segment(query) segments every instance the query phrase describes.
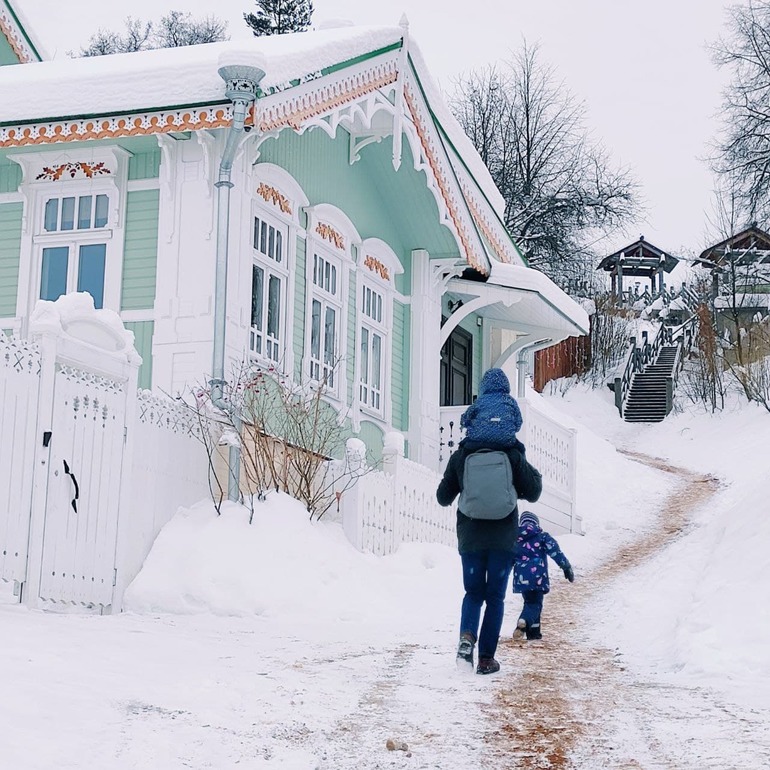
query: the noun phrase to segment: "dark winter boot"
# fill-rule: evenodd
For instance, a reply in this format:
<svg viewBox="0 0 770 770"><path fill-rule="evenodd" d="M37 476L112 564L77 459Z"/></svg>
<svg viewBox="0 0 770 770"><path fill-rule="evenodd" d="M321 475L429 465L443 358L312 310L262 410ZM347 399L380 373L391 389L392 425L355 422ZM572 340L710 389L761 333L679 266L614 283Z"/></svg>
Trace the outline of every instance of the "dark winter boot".
<svg viewBox="0 0 770 770"><path fill-rule="evenodd" d="M498 672L500 669L500 664L493 658L479 658L478 667L477 665L476 673L482 675L492 674Z"/></svg>
<svg viewBox="0 0 770 770"><path fill-rule="evenodd" d="M531 641L538 640L542 639L540 623L532 624L526 629L526 634L527 640Z"/></svg>
<svg viewBox="0 0 770 770"><path fill-rule="evenodd" d="M465 632L461 634L457 654L456 662L458 669L464 670L473 671L474 659L474 653L475 639L472 634Z"/></svg>
<svg viewBox="0 0 770 770"><path fill-rule="evenodd" d="M513 633L513 641L522 641L525 637L527 624L525 618L519 618L517 622L517 626Z"/></svg>

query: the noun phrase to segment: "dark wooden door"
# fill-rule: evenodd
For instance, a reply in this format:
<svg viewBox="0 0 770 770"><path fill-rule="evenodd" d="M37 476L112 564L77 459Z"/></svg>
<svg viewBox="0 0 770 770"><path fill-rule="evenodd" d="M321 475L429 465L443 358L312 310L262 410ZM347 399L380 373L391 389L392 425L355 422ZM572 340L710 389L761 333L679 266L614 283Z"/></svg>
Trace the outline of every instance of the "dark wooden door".
<svg viewBox="0 0 770 770"><path fill-rule="evenodd" d="M466 405L472 403L472 379L473 339L471 334L458 326L450 335L441 352L441 383L440 402L441 406Z"/></svg>

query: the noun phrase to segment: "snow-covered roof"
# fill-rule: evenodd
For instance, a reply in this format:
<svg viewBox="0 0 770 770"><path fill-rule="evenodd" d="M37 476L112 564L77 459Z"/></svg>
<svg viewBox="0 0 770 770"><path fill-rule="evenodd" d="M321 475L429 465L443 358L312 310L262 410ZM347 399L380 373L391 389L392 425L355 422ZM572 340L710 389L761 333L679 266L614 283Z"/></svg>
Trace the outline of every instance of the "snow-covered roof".
<svg viewBox="0 0 770 770"><path fill-rule="evenodd" d="M263 37L250 40L37 63L30 67L12 67L0 69L0 149L38 144L222 127L230 124L230 104L218 69L225 64L251 64L266 73L260 82L259 125L264 131L286 127L307 128L307 121L385 86L407 81L409 110L416 129L410 140L418 145L419 165L436 178L429 185L437 199L444 223L456 231L462 252L470 265L487 274L489 261L524 263L503 222L504 202L479 154L452 114L405 25L396 27L339 27L296 34ZM362 62L372 63L364 74Z"/></svg>
<svg viewBox="0 0 770 770"><path fill-rule="evenodd" d="M260 37L248 42L226 42L96 57L87 57L38 63L33 67L9 67L0 69L1 123L20 123L72 116L97 115L225 102L224 84L217 71L222 59L238 57L241 62L255 64L267 73L259 85L265 90L400 42L403 32L400 27L348 27L300 34Z"/></svg>

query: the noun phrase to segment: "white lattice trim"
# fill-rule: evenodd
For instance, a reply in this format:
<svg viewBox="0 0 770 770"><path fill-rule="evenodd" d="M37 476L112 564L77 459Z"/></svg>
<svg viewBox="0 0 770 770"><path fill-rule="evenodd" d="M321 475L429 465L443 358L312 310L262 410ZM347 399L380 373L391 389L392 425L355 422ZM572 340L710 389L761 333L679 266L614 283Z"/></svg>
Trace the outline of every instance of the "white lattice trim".
<svg viewBox="0 0 770 770"><path fill-rule="evenodd" d="M196 415L192 409L186 405L172 400L166 397L156 396L149 391L142 390L137 393L138 416L139 422L176 434L196 436L200 435L200 427Z"/></svg>
<svg viewBox="0 0 770 770"><path fill-rule="evenodd" d="M21 374L31 375L39 378L41 373L41 356L39 347L36 343L20 339L9 339L0 331L0 367Z"/></svg>
<svg viewBox="0 0 770 770"><path fill-rule="evenodd" d="M21 63L27 63L39 60L37 56L27 41L22 31L14 18L6 8L0 5L0 32L2 32L15 54L19 59Z"/></svg>

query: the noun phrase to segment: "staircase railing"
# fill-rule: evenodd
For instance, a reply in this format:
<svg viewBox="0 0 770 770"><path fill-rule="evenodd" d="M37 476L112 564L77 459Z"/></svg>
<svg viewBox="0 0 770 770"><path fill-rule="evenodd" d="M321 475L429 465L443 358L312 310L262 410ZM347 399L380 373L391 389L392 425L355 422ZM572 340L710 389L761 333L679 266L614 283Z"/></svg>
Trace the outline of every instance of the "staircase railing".
<svg viewBox="0 0 770 770"><path fill-rule="evenodd" d="M641 345L637 345L637 337L631 336L629 344L629 349L623 373L620 377L616 377L614 382L615 404L622 418L634 373L642 372L647 365L655 361L661 349L664 344L671 344L671 335L672 327L661 325L652 343L648 342L648 332L643 330Z"/></svg>
<svg viewBox="0 0 770 770"><path fill-rule="evenodd" d="M673 398L678 378L686 358L692 347L695 337L695 331L697 327L697 316L692 315L687 321L676 327L670 327L672 344L677 343L676 354L671 376L667 377L666 388L666 416L673 410Z"/></svg>

